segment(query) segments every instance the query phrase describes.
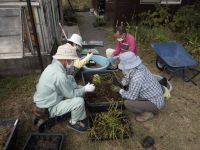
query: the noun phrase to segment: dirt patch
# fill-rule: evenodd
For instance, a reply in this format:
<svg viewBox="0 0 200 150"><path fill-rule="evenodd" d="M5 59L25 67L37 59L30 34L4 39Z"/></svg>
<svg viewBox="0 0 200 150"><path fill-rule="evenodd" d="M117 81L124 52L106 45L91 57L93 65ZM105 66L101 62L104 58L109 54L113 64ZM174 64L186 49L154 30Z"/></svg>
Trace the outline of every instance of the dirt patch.
<svg viewBox="0 0 200 150"><path fill-rule="evenodd" d="M152 120L144 123L139 123L135 121L135 115L130 112L126 112L131 120L134 133L134 138L125 140L123 144L115 141L95 142L91 142L88 139L87 134L81 134L66 127L66 122L56 124L55 126L46 132L62 133L65 135L63 149L72 150L76 149L83 150L87 149L90 150L97 149L111 150L109 149L122 150L130 150L134 149L138 150L142 150L141 141L144 137L149 135L153 137L156 143L155 145L158 150L199 150L200 144L200 118L199 120L200 112L200 75L193 80L198 84L195 86L191 83L184 82L180 77L175 77L170 81L173 87L173 90L171 94L171 98L165 102L165 106L161 111L159 115L155 116ZM36 85L39 75L28 75L30 76L10 77L0 78L0 118L19 118L20 120L18 131L20 131L16 140L15 147L16 150L21 150L25 144L25 143L31 132L37 132L32 123L31 120L32 113L30 108L32 103ZM144 64L150 69L152 73L167 77L167 79L170 75L169 72L162 72L157 69L155 65L155 53L151 50L145 50L140 49L139 55L142 59Z"/></svg>
<svg viewBox="0 0 200 150"><path fill-rule="evenodd" d="M0 150L2 148L3 150L3 146L4 147L7 140L11 131L11 127L4 126L0 126Z"/></svg>

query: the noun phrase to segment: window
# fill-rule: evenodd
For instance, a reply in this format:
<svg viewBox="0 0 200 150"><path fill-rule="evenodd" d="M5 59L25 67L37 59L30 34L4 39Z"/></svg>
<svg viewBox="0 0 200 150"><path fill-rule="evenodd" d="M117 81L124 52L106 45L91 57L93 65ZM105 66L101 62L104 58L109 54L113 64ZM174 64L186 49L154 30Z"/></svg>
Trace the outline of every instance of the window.
<svg viewBox="0 0 200 150"><path fill-rule="evenodd" d="M182 0L161 0L161 4L181 4Z"/></svg>
<svg viewBox="0 0 200 150"><path fill-rule="evenodd" d="M160 3L161 0L140 0L140 4L149 4Z"/></svg>
<svg viewBox="0 0 200 150"><path fill-rule="evenodd" d="M162 4L181 4L182 0L140 0L140 4L157 4L155 3Z"/></svg>

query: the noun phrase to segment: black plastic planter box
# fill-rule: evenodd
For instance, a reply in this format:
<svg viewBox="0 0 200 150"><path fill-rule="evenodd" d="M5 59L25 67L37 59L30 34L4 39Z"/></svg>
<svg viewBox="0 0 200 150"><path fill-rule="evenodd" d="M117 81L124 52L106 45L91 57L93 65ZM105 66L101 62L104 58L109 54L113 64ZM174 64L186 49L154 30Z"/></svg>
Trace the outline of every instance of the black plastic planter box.
<svg viewBox="0 0 200 150"><path fill-rule="evenodd" d="M128 122L130 123L129 129L130 131L129 135L125 134L124 136L123 134L123 137L118 136L115 138L120 139L127 139L132 137L133 136L133 132L132 129L131 124L127 116L125 115L127 114L124 114L122 115L123 119L121 121L122 124L124 124ZM99 137L91 136L93 137L89 136L89 139L92 141L102 141L111 140L115 140L113 138L109 138ZM90 116L89 119L90 128L94 127L93 126L93 120L94 120L96 115L94 114Z"/></svg>
<svg viewBox="0 0 200 150"><path fill-rule="evenodd" d="M86 102L85 100L86 106L90 112L95 112L93 113L100 112L104 112L109 110L107 109L109 109L111 105L118 105L117 108L120 109L125 109L123 101L119 102L105 102L91 103L86 100Z"/></svg>
<svg viewBox="0 0 200 150"><path fill-rule="evenodd" d="M10 128L10 132L8 137L4 145L3 144L3 149L6 150L11 150L14 142L16 140L17 132L17 128L19 121L18 119L11 119L13 120L9 119L9 120L7 119L3 119L5 120L0 120L0 126L3 127L8 127Z"/></svg>
<svg viewBox="0 0 200 150"><path fill-rule="evenodd" d="M87 98L85 98L85 101L87 109L91 112L103 112L108 110L110 106L114 104L118 104L118 108L120 109L124 109L125 108L124 105L123 101L115 102L107 102L102 99L101 102L92 103L87 100ZM114 71L108 71L107 69L107 71L95 73L94 72L90 73L82 73L82 77L83 83L87 84L88 82L92 83L92 78L94 74L98 74L100 75L106 73L111 73L114 79L115 77L115 76L113 72Z"/></svg>
<svg viewBox="0 0 200 150"><path fill-rule="evenodd" d="M31 134L26 142L25 147L24 145L24 150L61 150L63 141L63 137L65 137L61 134L47 133L35 133Z"/></svg>

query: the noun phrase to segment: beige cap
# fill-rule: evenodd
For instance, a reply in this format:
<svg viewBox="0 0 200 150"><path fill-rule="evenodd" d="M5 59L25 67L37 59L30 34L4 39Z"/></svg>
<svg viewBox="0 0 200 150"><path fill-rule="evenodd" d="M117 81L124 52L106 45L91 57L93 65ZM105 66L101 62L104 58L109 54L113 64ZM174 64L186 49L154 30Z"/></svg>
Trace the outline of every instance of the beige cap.
<svg viewBox="0 0 200 150"><path fill-rule="evenodd" d="M76 52L76 48L72 46L68 43L63 45L62 45L58 47L57 52L53 57L55 59L59 59L63 60L61 59L73 60L78 59L77 53Z"/></svg>

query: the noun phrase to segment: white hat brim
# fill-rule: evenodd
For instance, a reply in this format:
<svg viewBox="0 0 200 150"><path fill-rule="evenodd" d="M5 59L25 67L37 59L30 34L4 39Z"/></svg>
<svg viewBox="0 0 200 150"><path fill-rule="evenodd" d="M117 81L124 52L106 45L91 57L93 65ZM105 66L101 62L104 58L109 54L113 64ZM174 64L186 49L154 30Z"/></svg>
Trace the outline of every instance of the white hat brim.
<svg viewBox="0 0 200 150"><path fill-rule="evenodd" d="M70 38L66 40L69 41L78 45L82 47L82 43L76 43Z"/></svg>
<svg viewBox="0 0 200 150"><path fill-rule="evenodd" d="M59 59L62 60L74 60L78 59L78 57L70 56L56 55L55 55L51 57L54 57L52 58L59 60Z"/></svg>

